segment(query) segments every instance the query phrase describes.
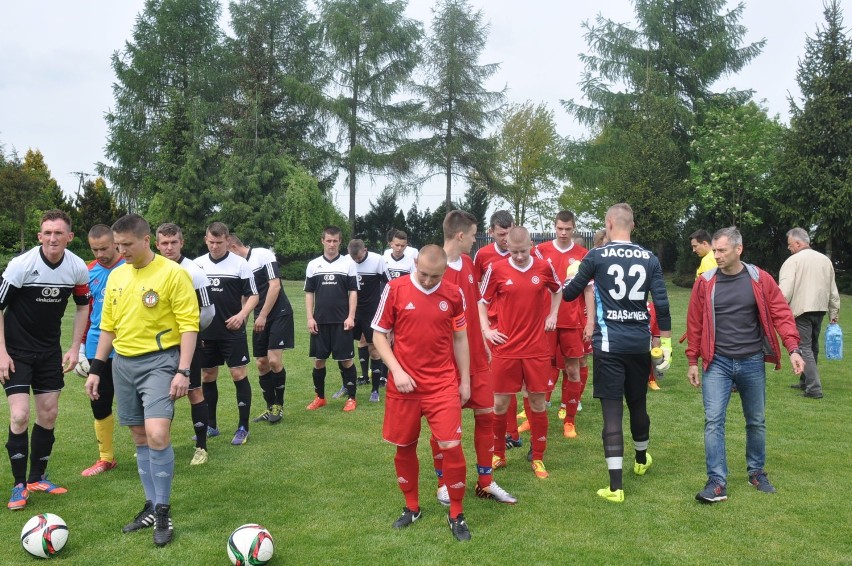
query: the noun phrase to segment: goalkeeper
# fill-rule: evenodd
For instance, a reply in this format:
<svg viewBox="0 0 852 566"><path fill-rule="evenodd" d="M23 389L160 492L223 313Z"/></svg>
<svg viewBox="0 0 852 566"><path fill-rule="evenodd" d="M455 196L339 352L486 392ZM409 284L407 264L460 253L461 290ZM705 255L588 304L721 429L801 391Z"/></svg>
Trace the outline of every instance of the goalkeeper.
<svg viewBox="0 0 852 566"><path fill-rule="evenodd" d="M89 360L94 359L100 333L100 323L105 290L109 274L117 267L125 263L117 249L111 228L103 224L98 224L89 229L88 242L95 259L89 263L90 309L89 324L84 342L81 346L79 360L74 372L83 377L89 377ZM113 448L114 418L112 409L114 394L112 375L112 354L111 352L98 386L99 398L90 402L94 418L95 435L98 443L99 457L95 463L80 473L87 477L100 474L116 467Z"/></svg>
<svg viewBox="0 0 852 566"><path fill-rule="evenodd" d="M606 212L605 225L609 243L599 248L592 249L581 262L573 264L562 292L564 300L569 301L580 295L590 280L594 279L596 304L593 336L593 396L600 399L604 423L602 435L605 459L609 473L609 486L596 491L598 495L608 501L619 503L624 501L622 474L624 443L622 427L623 399L626 403L630 414L630 428L635 450L634 474L643 476L653 464L648 452L650 421L646 407L647 381L651 366L651 334L646 300L649 290L653 299L659 324L664 360L658 369L668 371L671 361L671 319L668 299L660 263L653 253L629 241L634 226L632 210L628 204L615 204Z"/></svg>

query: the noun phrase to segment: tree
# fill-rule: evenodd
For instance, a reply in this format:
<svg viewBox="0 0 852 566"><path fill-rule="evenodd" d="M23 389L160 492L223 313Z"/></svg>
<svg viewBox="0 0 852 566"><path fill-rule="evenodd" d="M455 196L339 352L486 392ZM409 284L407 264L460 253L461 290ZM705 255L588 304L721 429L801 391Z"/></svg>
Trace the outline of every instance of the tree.
<svg viewBox="0 0 852 566"><path fill-rule="evenodd" d="M23 252L27 248L25 236L27 229L28 220L31 211L35 205L41 192L41 187L36 177L24 167L24 163L14 151L0 170L0 193L3 194L4 204L3 209L6 216L11 220L17 231L19 244L18 251Z"/></svg>
<svg viewBox="0 0 852 566"><path fill-rule="evenodd" d="M637 209L637 236L648 238L644 242L662 252L664 242L674 239L679 223L687 215L690 144L695 125L700 124L699 101L747 99L748 92L730 91L722 95L711 92L711 85L721 77L738 71L760 52L765 40L743 46L746 28L738 23L743 9L742 3L725 12L726 0L635 0L636 29L599 16L593 26L585 21L586 41L594 52L579 56L585 67L581 87L590 104L586 106L570 101L563 101L564 107L592 131L591 139L571 143L566 171L574 190L597 192L599 196L589 199L602 207L625 200Z"/></svg>
<svg viewBox="0 0 852 566"><path fill-rule="evenodd" d="M800 104L790 97L791 120L790 128L785 139L781 168L783 189L781 196L789 205L787 217L791 222L813 230L812 239L825 244L826 254L830 256L839 251L849 260L849 250L852 245L852 220L849 213L852 208L852 107L852 38L843 24L843 18L839 0L829 0L824 6L825 24L817 30L814 38L806 37L805 57L799 61L797 79L802 95Z"/></svg>
<svg viewBox="0 0 852 566"><path fill-rule="evenodd" d="M531 215L531 220L548 223L552 215L552 204L556 195L560 140L556 132L553 112L543 104L533 105L530 101L520 105L512 105L505 113L498 141L497 151L501 184L495 191L514 211L515 223L523 226Z"/></svg>
<svg viewBox="0 0 852 566"><path fill-rule="evenodd" d="M366 242L368 247L375 249L383 249L386 241L387 232L391 229L405 230L405 219L397 205L396 194L393 189L386 187L375 202L370 202L371 209L365 214L362 223L358 223L358 230L354 237L360 237Z"/></svg>
<svg viewBox="0 0 852 566"><path fill-rule="evenodd" d="M354 233L357 177L362 174L404 170L409 164L399 149L404 145L404 134L411 126L415 104L394 99L407 82L419 59L418 50L423 31L419 23L404 16L406 2L399 0L320 0L319 5L323 41L326 46L329 68L340 91L328 97L330 112L339 126L340 167L346 171L349 191L349 225Z"/></svg>
<svg viewBox="0 0 852 566"><path fill-rule="evenodd" d="M493 141L483 135L485 128L499 118L505 90L496 92L488 91L484 85L499 69L499 63L480 64L479 60L486 43L488 32L481 10L474 11L467 0L440 0L433 10L432 30L425 47L424 62L425 82L413 90L425 101L419 121L420 128L432 135L417 142L415 150L420 162L426 167L426 174L415 179L412 184L417 188L437 174L445 175L446 191L445 204L451 207L453 179L458 176L468 177L483 169L489 161L488 154L493 152Z"/></svg>
<svg viewBox="0 0 852 566"><path fill-rule="evenodd" d="M75 231L81 237L85 238L90 228L97 224L111 225L120 217L127 213L118 207L112 195L109 190L103 177L98 177L93 181L88 179L82 186L82 191L74 200L74 213L72 217L74 221Z"/></svg>
<svg viewBox="0 0 852 566"><path fill-rule="evenodd" d="M119 203L130 210L144 213L153 224L166 220L180 224L188 235L200 229L216 204L209 196L219 165L219 152L216 135L221 122L221 99L229 90L223 66L222 35L217 22L222 9L216 0L146 0L144 9L138 16L130 39L123 50L112 55L112 67L117 79L113 86L115 106L106 116L108 131L106 154L112 164L99 164L99 172L111 180Z"/></svg>
<svg viewBox="0 0 852 566"><path fill-rule="evenodd" d="M469 184L462 201L458 202L455 207L468 212L475 216L477 220L477 231L484 232L487 228L487 213L491 198L486 184L482 182L480 176L475 176L469 179Z"/></svg>

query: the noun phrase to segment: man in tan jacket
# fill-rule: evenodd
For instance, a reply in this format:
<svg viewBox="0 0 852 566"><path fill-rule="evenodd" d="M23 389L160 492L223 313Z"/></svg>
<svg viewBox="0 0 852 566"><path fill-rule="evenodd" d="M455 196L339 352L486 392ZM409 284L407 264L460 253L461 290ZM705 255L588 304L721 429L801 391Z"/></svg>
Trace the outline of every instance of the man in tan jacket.
<svg viewBox="0 0 852 566"><path fill-rule="evenodd" d="M787 232L788 248L792 255L782 265L779 277L779 287L789 303L800 335L800 347L805 364L805 371L801 374L800 381L791 385L792 388L803 390L802 396L816 399L823 398L823 393L817 363L820 330L824 316L828 311L830 322L837 322L840 303L832 261L824 255L810 248L810 237L804 229L797 227Z"/></svg>

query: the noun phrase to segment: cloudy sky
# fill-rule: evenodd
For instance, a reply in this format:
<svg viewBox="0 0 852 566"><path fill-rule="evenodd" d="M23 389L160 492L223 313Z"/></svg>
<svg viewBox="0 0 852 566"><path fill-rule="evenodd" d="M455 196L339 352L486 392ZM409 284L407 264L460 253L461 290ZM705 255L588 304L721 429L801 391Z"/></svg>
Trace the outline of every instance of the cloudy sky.
<svg viewBox="0 0 852 566"><path fill-rule="evenodd" d="M94 162L102 161L106 132L103 115L112 105L110 54L123 48L144 0L43 0L39 2L4 2L0 24L0 141L6 153L17 150L22 156L28 148L40 148L53 175L67 193L77 191L76 171L94 173ZM560 135L583 136L584 130L559 106L559 99L583 100L577 84L582 70L577 54L587 51L581 24L600 14L615 21L630 22L633 12L630 0L577 1L573 0L471 0L471 5L482 9L490 26L489 42L481 62L500 62L502 67L490 85L495 90L507 85L509 102L546 102L555 112ZM788 114L787 94L799 95L795 79L797 61L803 54L806 34L812 36L823 21L822 0L746 0L742 23L748 28L747 42L768 39L763 53L739 74L720 81L717 91L732 87L753 89L772 114L778 114L786 123ZM365 179L359 190L358 214L363 214L382 189L381 181L373 186ZM427 0L410 0L408 14L429 26L432 2ZM440 184L423 189L419 208L436 207L444 195ZM852 16L852 0L841 0L848 21ZM338 203L344 209L348 200L344 194L337 194ZM407 211L411 200L399 203Z"/></svg>

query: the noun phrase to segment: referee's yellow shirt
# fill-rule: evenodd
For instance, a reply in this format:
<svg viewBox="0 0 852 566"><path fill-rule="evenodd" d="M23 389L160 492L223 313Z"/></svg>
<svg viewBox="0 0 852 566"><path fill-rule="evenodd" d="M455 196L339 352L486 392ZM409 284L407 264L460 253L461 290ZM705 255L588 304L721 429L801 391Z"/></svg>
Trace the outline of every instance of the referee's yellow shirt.
<svg viewBox="0 0 852 566"><path fill-rule="evenodd" d="M113 345L116 352L122 356L133 357L178 346L183 332L199 332L199 307L189 273L175 262L155 254L154 261L139 270L127 263L110 272L106 287L100 329L115 333Z"/></svg>
<svg viewBox="0 0 852 566"><path fill-rule="evenodd" d="M704 272L717 267L717 263L713 254L712 250L706 254L702 257L701 262L696 272L696 279L701 276Z"/></svg>

